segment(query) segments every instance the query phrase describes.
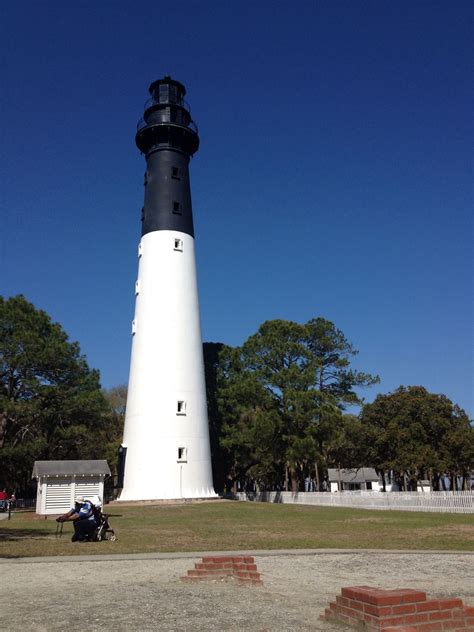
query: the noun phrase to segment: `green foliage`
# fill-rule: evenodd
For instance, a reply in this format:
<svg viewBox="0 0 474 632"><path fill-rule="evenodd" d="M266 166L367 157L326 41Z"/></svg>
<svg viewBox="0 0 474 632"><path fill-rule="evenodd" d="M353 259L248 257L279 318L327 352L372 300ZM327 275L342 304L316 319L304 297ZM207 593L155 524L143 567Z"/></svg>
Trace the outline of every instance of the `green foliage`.
<svg viewBox="0 0 474 632"><path fill-rule="evenodd" d="M217 398L217 371L219 364L219 355L225 346L221 343L203 343L203 351L207 401L209 425L211 456L214 489L218 492L222 492L225 486L226 477L230 467L228 453L220 448L219 440L222 433L222 428L223 420L218 407Z"/></svg>
<svg viewBox="0 0 474 632"><path fill-rule="evenodd" d="M448 472L462 476L467 480L468 471L474 466L474 431L465 412L443 395L429 393L426 389L420 386L401 387L392 393L377 396L374 402L365 406L360 416L362 424L361 433L366 450L366 460L381 470L395 470L402 477L416 481L422 478L431 478L432 473L436 478L441 473Z"/></svg>
<svg viewBox="0 0 474 632"><path fill-rule="evenodd" d="M103 391L103 395L108 405L109 409L107 417L107 422L101 430L101 434L100 441L103 446L104 452L104 457L107 461L111 469L112 475L117 474L118 451L122 440L123 434L128 389L127 385L123 384Z"/></svg>
<svg viewBox="0 0 474 632"><path fill-rule="evenodd" d="M7 300L0 296L0 458L3 483L12 489L26 489L29 484L34 459L66 459L103 458L103 445L98 439L109 421L108 415L109 409L100 389L99 372L90 369L80 351L78 343L70 342L67 335L58 323L54 323L44 311L38 310L22 296L16 296Z"/></svg>
<svg viewBox="0 0 474 632"><path fill-rule="evenodd" d="M349 369L350 359L356 352L340 330L327 320L316 318L303 325L285 320L266 321L242 346L235 349L224 347L219 356L218 379L218 398L219 410L224 421L221 445L231 455L232 465L229 475L232 480L248 476L258 480L261 486L280 484L290 476L293 489L297 489L305 473L318 463L325 465L331 461L332 442L337 441L338 430L343 424L343 410L346 405L361 402L353 388L371 385L378 382L378 378Z"/></svg>

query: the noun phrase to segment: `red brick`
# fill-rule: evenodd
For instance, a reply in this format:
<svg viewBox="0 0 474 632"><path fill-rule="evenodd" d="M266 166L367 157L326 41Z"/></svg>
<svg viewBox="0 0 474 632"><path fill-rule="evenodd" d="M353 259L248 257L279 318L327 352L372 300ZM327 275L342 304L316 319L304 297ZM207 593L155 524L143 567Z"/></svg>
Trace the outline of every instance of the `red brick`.
<svg viewBox="0 0 474 632"><path fill-rule="evenodd" d="M413 604L403 604L391 606L390 610L392 614L396 615L407 614L415 613L416 611L416 604L412 603Z"/></svg>
<svg viewBox="0 0 474 632"><path fill-rule="evenodd" d="M395 626L399 626L404 624L407 623L407 622L404 617L391 617L383 619L378 619L380 625L384 630L386 627Z"/></svg>
<svg viewBox="0 0 474 632"><path fill-rule="evenodd" d="M252 564L248 563L246 566L248 571L257 571L257 566L256 564Z"/></svg>
<svg viewBox="0 0 474 632"><path fill-rule="evenodd" d="M230 558L233 563L235 564L244 563L245 559L244 556L232 556L234 557Z"/></svg>
<svg viewBox="0 0 474 632"><path fill-rule="evenodd" d="M439 609L438 600L432 599L424 602L420 602L416 604L416 608L418 612L420 612L435 611Z"/></svg>
<svg viewBox="0 0 474 632"><path fill-rule="evenodd" d="M449 610L445 610L443 611L433 612L428 614L430 622L435 620L441 620L452 619L452 612Z"/></svg>
<svg viewBox="0 0 474 632"><path fill-rule="evenodd" d="M379 620L378 618L368 614L364 614L362 617L362 620L366 623L374 625L378 625L379 624Z"/></svg>
<svg viewBox="0 0 474 632"><path fill-rule="evenodd" d="M362 602L357 600L350 599L349 602L348 607L349 607L356 610L363 611L364 611L364 605L366 605Z"/></svg>
<svg viewBox="0 0 474 632"><path fill-rule="evenodd" d="M438 605L438 609L443 610L449 609L460 608L464 605L461 599L457 598L448 598L446 599L440 599L436 600Z"/></svg>
<svg viewBox="0 0 474 632"><path fill-rule="evenodd" d="M364 595L376 589L368 586L354 586L352 587L343 587L341 590L341 595L350 599L357 599L359 598L363 599Z"/></svg>
<svg viewBox="0 0 474 632"><path fill-rule="evenodd" d="M364 608L364 612L380 617L392 614L392 607L388 606L384 607L371 604L363 604Z"/></svg>
<svg viewBox="0 0 474 632"><path fill-rule="evenodd" d="M233 562L233 557L227 556L207 556L202 558L202 562L205 564L214 563Z"/></svg>
<svg viewBox="0 0 474 632"><path fill-rule="evenodd" d="M340 596L336 596L336 603L339 605L348 606L349 604L349 599L345 597Z"/></svg>
<svg viewBox="0 0 474 632"><path fill-rule="evenodd" d="M426 599L426 593L421 591L409 589L391 590L386 590L367 587L354 587L349 590L347 595L343 591L343 595L358 600L375 605L384 606L404 604L425 601Z"/></svg>
<svg viewBox="0 0 474 632"><path fill-rule="evenodd" d="M244 556L243 560L244 562L249 564L253 564L255 561L253 556Z"/></svg>
<svg viewBox="0 0 474 632"><path fill-rule="evenodd" d="M406 622L411 624L427 622L431 619L429 619L429 613L414 613L406 616Z"/></svg>
<svg viewBox="0 0 474 632"><path fill-rule="evenodd" d="M337 610L337 614L342 614L351 618L351 619L355 619L359 620L363 619L364 615L363 612L351 609L352 608L341 606L339 606Z"/></svg>
<svg viewBox="0 0 474 632"><path fill-rule="evenodd" d="M461 607L463 608L463 610L466 615L471 617L474 616L474 606L465 605Z"/></svg>
<svg viewBox="0 0 474 632"><path fill-rule="evenodd" d="M232 563L207 563L199 565L199 567L201 567L205 570L209 570L220 569L218 570L227 569L232 570L233 566ZM196 568L198 568L198 564L197 566L196 564Z"/></svg>
<svg viewBox="0 0 474 632"><path fill-rule="evenodd" d="M440 622L428 622L430 623L426 623L417 625L417 630L423 632L435 632L443 629L443 624Z"/></svg>
<svg viewBox="0 0 474 632"><path fill-rule="evenodd" d="M249 578L249 573L246 571L235 571L234 574L236 577L241 578Z"/></svg>
<svg viewBox="0 0 474 632"><path fill-rule="evenodd" d="M400 592L402 599L402 603L407 603L422 602L426 601L427 597L426 592L418 590L410 589L401 589L393 592Z"/></svg>
<svg viewBox="0 0 474 632"><path fill-rule="evenodd" d="M460 620L464 620L465 616L465 612L463 608L456 608L451 611L452 613L452 618L459 621Z"/></svg>

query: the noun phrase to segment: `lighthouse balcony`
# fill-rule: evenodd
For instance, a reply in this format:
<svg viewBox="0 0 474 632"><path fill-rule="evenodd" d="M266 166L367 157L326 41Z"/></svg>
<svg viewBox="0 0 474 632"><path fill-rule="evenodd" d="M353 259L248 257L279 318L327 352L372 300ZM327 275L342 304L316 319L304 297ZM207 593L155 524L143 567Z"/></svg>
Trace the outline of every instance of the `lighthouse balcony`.
<svg viewBox="0 0 474 632"><path fill-rule="evenodd" d="M136 143L141 152L147 154L151 151L160 148L166 147L179 149L191 156L196 152L199 146L199 139L196 126L186 126L164 121L152 122L143 121L141 125L139 124L136 136Z"/></svg>
<svg viewBox="0 0 474 632"><path fill-rule="evenodd" d="M147 122L144 117L140 118L137 124L137 132L138 132L149 125L177 125L182 127L186 127L193 131L194 133L198 134L198 128L194 121L190 120L185 124L177 120L169 120L173 118L171 115L170 117L161 117L161 120L155 121L151 121Z"/></svg>

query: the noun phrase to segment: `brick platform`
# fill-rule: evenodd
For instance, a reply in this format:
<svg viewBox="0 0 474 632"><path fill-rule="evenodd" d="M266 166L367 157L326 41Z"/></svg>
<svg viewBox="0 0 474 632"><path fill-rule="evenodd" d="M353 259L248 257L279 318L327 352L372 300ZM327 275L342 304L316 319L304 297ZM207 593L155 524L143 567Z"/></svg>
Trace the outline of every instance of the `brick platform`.
<svg viewBox="0 0 474 632"><path fill-rule="evenodd" d="M457 598L441 599L427 599L426 592L409 589L387 590L366 586L342 587L341 596L336 596L336 602L332 602L321 618L330 621L339 622L376 632L431 632L448 630L455 631L474 631L474 607L464 606L462 600Z"/></svg>
<svg viewBox="0 0 474 632"><path fill-rule="evenodd" d="M254 585L262 585L262 581L253 556L213 556L211 557L203 557L201 562L195 564L195 568L188 571L187 575L180 578L183 581L193 582L211 579L234 578L240 583Z"/></svg>

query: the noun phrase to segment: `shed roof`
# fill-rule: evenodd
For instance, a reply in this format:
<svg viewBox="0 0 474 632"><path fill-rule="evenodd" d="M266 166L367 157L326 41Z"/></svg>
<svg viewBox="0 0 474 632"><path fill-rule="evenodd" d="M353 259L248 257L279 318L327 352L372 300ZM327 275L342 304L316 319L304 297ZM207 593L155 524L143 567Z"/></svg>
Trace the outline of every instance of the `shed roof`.
<svg viewBox="0 0 474 632"><path fill-rule="evenodd" d="M35 461L32 474L32 478L37 478L41 476L56 476L79 475L111 475L110 469L106 460L57 460L55 461Z"/></svg>
<svg viewBox="0 0 474 632"><path fill-rule="evenodd" d="M370 481L378 481L379 477L374 468L370 468L362 467L363 468L351 469L340 469L340 481L346 483L360 483ZM339 481L339 473L337 468L328 468L328 478L330 482L334 482Z"/></svg>

